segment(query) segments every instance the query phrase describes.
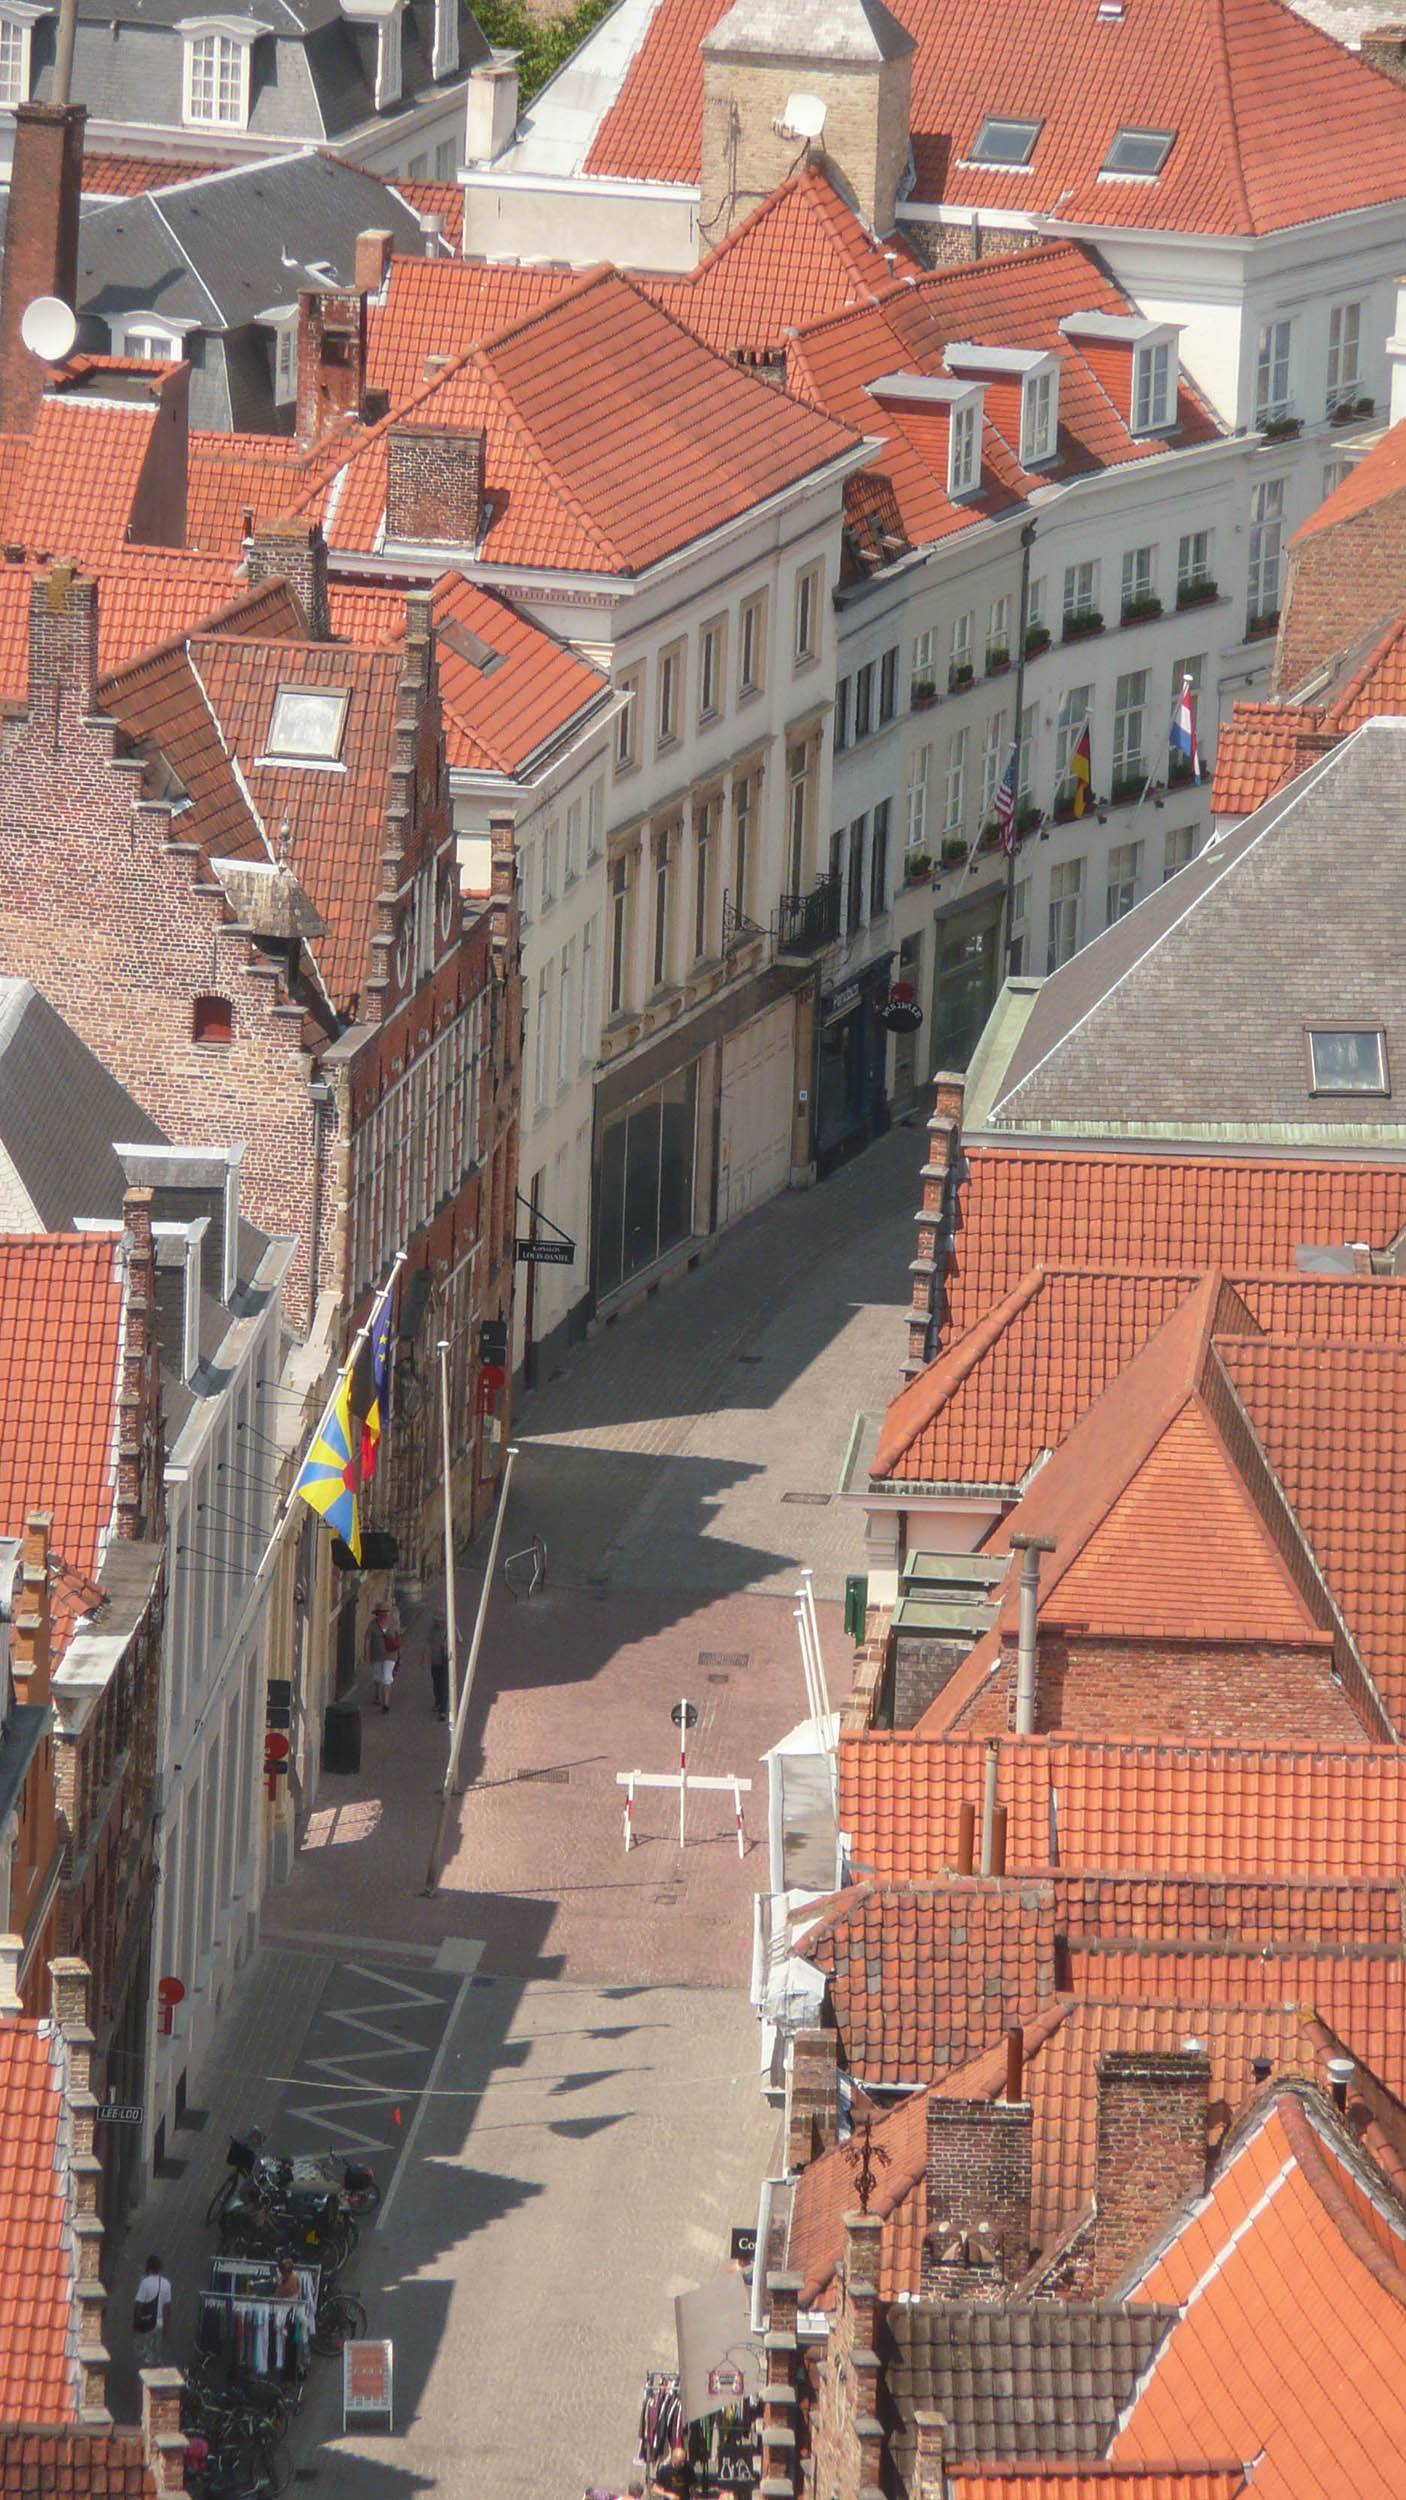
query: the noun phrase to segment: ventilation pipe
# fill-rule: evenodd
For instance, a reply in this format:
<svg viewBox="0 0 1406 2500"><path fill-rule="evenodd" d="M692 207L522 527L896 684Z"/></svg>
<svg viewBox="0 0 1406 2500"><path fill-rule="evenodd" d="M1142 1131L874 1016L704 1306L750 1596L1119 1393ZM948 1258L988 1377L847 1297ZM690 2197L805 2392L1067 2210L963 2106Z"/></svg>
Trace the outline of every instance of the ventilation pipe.
<svg viewBox="0 0 1406 2500"><path fill-rule="evenodd" d="M1055 1540L1017 1533L1010 1538L1011 1549L1020 1554L1018 1646L1014 1733L1029 1736L1036 1731L1036 1655L1040 1562L1041 1555L1053 1551Z"/></svg>
<svg viewBox="0 0 1406 2500"><path fill-rule="evenodd" d="M959 1808L957 1853L957 1872L959 1876L969 1876L973 1873L975 1858L975 1807L970 1800L962 1802Z"/></svg>
<svg viewBox="0 0 1406 2500"><path fill-rule="evenodd" d="M995 1832L999 1748L997 1740L991 1738L987 1743L985 1756L980 1871L983 1876L991 1874Z"/></svg>
<svg viewBox="0 0 1406 2500"><path fill-rule="evenodd" d="M1006 2034L1006 2075L1005 2096L1007 2103L1015 2104L1021 2102L1023 2095L1024 2033L1022 2025L1014 2025Z"/></svg>
<svg viewBox="0 0 1406 2500"><path fill-rule="evenodd" d="M1334 2056L1327 2061L1327 2070L1333 2104L1339 2112L1345 2112L1348 2090L1355 2073L1355 2062L1347 2056Z"/></svg>

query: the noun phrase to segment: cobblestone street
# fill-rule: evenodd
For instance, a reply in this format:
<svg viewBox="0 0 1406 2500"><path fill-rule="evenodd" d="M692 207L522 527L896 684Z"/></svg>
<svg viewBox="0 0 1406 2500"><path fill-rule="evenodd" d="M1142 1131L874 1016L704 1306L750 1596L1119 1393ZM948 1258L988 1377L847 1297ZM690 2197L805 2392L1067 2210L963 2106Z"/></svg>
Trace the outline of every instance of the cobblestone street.
<svg viewBox="0 0 1406 2500"><path fill-rule="evenodd" d="M384 2146L395 2128L393 2186L356 2262L375 2331L396 2339L396 2427L392 2437L341 2440L334 2365L317 2365L297 2439L302 2479L341 2494L455 2493L457 2500L572 2500L589 2482L625 2485L643 2368L672 2359L673 2295L717 2273L777 2151L777 2116L759 2091L757 2030L747 1998L752 1897L764 1877L765 1794L760 1754L805 1713L792 1607L799 1568L813 1568L833 1684L843 1680L839 1598L862 1557L858 1514L835 1498L856 1406L881 1400L897 1375L923 1129L913 1124L812 1193L784 1197L737 1228L699 1268L590 1341L523 1407L507 1544L545 1537L549 1585L528 1604L494 1589L463 1764L467 1782L439 1892L422 1892L444 1756L423 1658L429 1603L411 1623L391 1717L366 1716L361 1774L326 1779L292 1878L265 1901L263 1950L229 2019L219 2073L199 2084L197 2121L172 2147L184 2163L129 2232L113 2315L118 2347L136 2241L161 2246L181 2298L204 2272L204 2212L231 2128L261 2117L281 2137L334 2142L336 2125ZM627 1856L617 1770L674 1768L673 1703L685 1693L699 1708L689 1767L751 1779L739 1860L731 1795L708 1791L690 1801L688 1845L678 1848L676 1799L643 1789ZM409 2002L427 1996L398 2095L384 2093L339 2012ZM469 1566L459 1589L466 1624L481 1583Z"/></svg>

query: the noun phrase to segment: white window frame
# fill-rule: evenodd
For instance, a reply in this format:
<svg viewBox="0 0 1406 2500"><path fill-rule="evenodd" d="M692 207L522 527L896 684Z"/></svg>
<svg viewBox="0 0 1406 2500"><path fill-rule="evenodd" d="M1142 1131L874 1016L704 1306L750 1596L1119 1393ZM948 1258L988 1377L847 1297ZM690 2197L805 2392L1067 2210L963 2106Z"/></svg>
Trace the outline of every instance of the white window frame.
<svg viewBox="0 0 1406 2500"><path fill-rule="evenodd" d="M929 786L932 777L933 749L931 742L925 742L915 749L910 759L906 798L905 849L909 853L926 849Z"/></svg>
<svg viewBox="0 0 1406 2500"><path fill-rule="evenodd" d="M1292 390L1293 322L1287 315L1262 324L1257 337L1254 417L1256 425L1293 415Z"/></svg>
<svg viewBox="0 0 1406 2500"><path fill-rule="evenodd" d="M1131 410L1131 430L1135 437L1167 430L1176 422L1179 362L1175 337L1167 335L1144 340L1134 347Z"/></svg>
<svg viewBox="0 0 1406 2500"><path fill-rule="evenodd" d="M805 566L798 571L795 585L794 662L797 667L808 665L819 657L820 643L819 622L824 570L818 563Z"/></svg>
<svg viewBox="0 0 1406 2500"><path fill-rule="evenodd" d="M459 26L457 0L435 0L432 58L432 77L437 80L454 75L460 66Z"/></svg>
<svg viewBox="0 0 1406 2500"><path fill-rule="evenodd" d="M185 21L177 28L183 39L182 116L186 127L242 130L248 128L252 51L257 29L244 19L209 18ZM209 88L213 111L196 111L197 55L207 44L214 47ZM227 83L224 73L226 66L236 69L237 97L234 111L220 111ZM238 57L227 64L226 52Z"/></svg>
<svg viewBox="0 0 1406 2500"><path fill-rule="evenodd" d="M1073 617L1099 612L1099 559L1084 559L1065 565L1062 600L1062 621L1066 623Z"/></svg>
<svg viewBox="0 0 1406 2500"><path fill-rule="evenodd" d="M638 738L638 724L644 674L637 668L621 675L617 682L617 691L622 699L614 724L613 761L617 777L637 768L639 763Z"/></svg>
<svg viewBox="0 0 1406 2500"><path fill-rule="evenodd" d="M1284 522L1285 481L1280 478L1260 481L1252 488L1248 545L1247 586L1247 614L1252 623L1279 610Z"/></svg>
<svg viewBox="0 0 1406 2500"><path fill-rule="evenodd" d="M1058 432L1058 369L1050 366L1027 376L1022 386L1021 403L1020 458L1022 467L1029 470L1053 458L1057 450Z"/></svg>
<svg viewBox="0 0 1406 2500"><path fill-rule="evenodd" d="M1062 790L1069 777L1069 761L1080 734L1091 718L1095 689L1091 684L1067 688L1060 704L1056 727L1056 791Z"/></svg>
<svg viewBox="0 0 1406 2500"><path fill-rule="evenodd" d="M1133 603L1155 595L1157 550L1154 543L1124 550L1122 560L1121 583L1121 606L1125 610Z"/></svg>
<svg viewBox="0 0 1406 2500"><path fill-rule="evenodd" d="M978 491L980 486L983 394L976 392L950 405L947 490L950 498L958 499Z"/></svg>
<svg viewBox="0 0 1406 2500"><path fill-rule="evenodd" d="M1197 827L1192 824L1169 829L1165 837L1162 882L1166 882L1195 857Z"/></svg>
<svg viewBox="0 0 1406 2500"><path fill-rule="evenodd" d="M1360 298L1337 303L1330 308L1327 359L1326 408L1331 416L1341 405L1354 403L1360 392L1362 307Z"/></svg>
<svg viewBox="0 0 1406 2500"><path fill-rule="evenodd" d="M1114 785L1147 775L1148 768L1147 747L1147 723L1151 673L1146 668L1121 673L1115 682L1111 773Z"/></svg>
<svg viewBox="0 0 1406 2500"><path fill-rule="evenodd" d="M1214 579L1214 530L1207 528L1182 534L1179 541L1177 583L1179 593L1195 589Z"/></svg>
<svg viewBox="0 0 1406 2500"><path fill-rule="evenodd" d="M949 735L944 776L944 833L951 836L960 832L965 814L965 790L969 743L969 728L964 725Z"/></svg>
<svg viewBox="0 0 1406 2500"><path fill-rule="evenodd" d="M376 112L385 111L400 103L403 93L403 56L401 11L398 5L378 21L374 105Z"/></svg>
<svg viewBox="0 0 1406 2500"><path fill-rule="evenodd" d="M738 666L738 697L744 699L763 691L766 683L766 593L763 589L743 600L740 607Z"/></svg>
<svg viewBox="0 0 1406 2500"><path fill-rule="evenodd" d="M1110 847L1108 855L1106 878L1106 924L1111 927L1136 905L1141 876L1143 846L1141 842L1132 841Z"/></svg>
<svg viewBox="0 0 1406 2500"><path fill-rule="evenodd" d="M181 362L184 354L183 338L157 319L137 318L126 321L120 332L120 345L116 351L124 358L155 362Z"/></svg>
<svg viewBox="0 0 1406 2500"><path fill-rule="evenodd" d="M726 658L725 619L715 617L701 628L699 651L699 721L710 721L721 716Z"/></svg>
<svg viewBox="0 0 1406 2500"><path fill-rule="evenodd" d="M1008 755L1009 741L1006 710L1002 708L991 714L987 722L982 754L981 805L983 820L989 816Z"/></svg>
<svg viewBox="0 0 1406 2500"><path fill-rule="evenodd" d="M15 48L15 74L13 79L0 77L0 105L11 108L30 99L32 74L31 45L33 19L31 15L11 8L0 9L0 38L9 36Z"/></svg>
<svg viewBox="0 0 1406 2500"><path fill-rule="evenodd" d="M1084 881L1084 859L1079 858L1055 864L1051 871L1048 919L1047 972L1053 973L1079 950Z"/></svg>

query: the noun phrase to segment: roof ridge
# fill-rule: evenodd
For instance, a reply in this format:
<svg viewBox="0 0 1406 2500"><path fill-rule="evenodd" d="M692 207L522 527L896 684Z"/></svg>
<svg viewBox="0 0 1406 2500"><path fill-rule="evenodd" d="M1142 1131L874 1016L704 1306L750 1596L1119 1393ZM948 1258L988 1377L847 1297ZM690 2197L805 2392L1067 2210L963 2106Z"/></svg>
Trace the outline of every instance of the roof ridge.
<svg viewBox="0 0 1406 2500"><path fill-rule="evenodd" d="M99 678L99 696L132 680L157 661L164 661L185 651L196 637L206 638L243 612L269 605L279 596L289 596L288 586L279 576L256 585L251 585L225 608L180 629L172 636ZM228 634L226 638L257 645L261 637ZM283 638L267 637L269 643Z"/></svg>
<svg viewBox="0 0 1406 2500"><path fill-rule="evenodd" d="M1212 20L1212 45L1213 70L1232 139L1228 168L1230 184L1236 205L1245 222L1245 231L1254 235L1258 229L1252 210L1244 177L1239 122L1235 101L1226 18L1227 0L1206 0ZM1300 26L1305 22L1296 12L1285 10Z"/></svg>

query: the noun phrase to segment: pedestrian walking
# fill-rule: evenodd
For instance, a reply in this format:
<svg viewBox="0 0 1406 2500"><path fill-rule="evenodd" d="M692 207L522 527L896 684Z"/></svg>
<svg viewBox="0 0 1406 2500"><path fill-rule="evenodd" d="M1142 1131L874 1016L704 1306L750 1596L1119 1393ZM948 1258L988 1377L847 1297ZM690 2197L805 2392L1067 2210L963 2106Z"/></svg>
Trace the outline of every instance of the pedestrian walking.
<svg viewBox="0 0 1406 2500"><path fill-rule="evenodd" d="M447 1722L449 1695L449 1653L444 1621L436 1616L432 1627L429 1644L428 1660L432 1689L433 1704L438 1720L442 1723Z"/></svg>
<svg viewBox="0 0 1406 2500"><path fill-rule="evenodd" d="M172 2285L163 2272L160 2254L147 2254L144 2272L136 2288L133 2309L133 2334L138 2369L161 2364L172 2299Z"/></svg>
<svg viewBox="0 0 1406 2500"><path fill-rule="evenodd" d="M388 1632L388 1609L383 1603L374 1608L365 1641L365 1660L371 1671L374 1701L383 1715L390 1711L391 1692L395 1671L395 1660Z"/></svg>

